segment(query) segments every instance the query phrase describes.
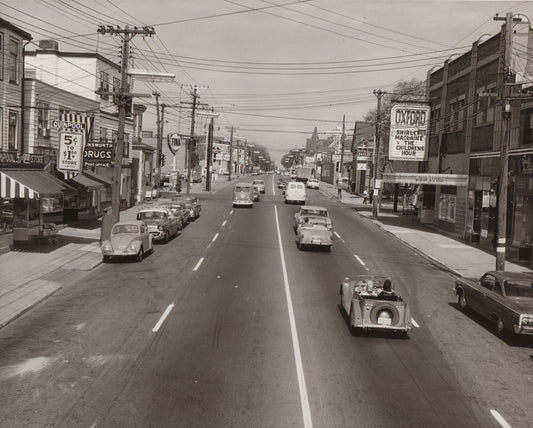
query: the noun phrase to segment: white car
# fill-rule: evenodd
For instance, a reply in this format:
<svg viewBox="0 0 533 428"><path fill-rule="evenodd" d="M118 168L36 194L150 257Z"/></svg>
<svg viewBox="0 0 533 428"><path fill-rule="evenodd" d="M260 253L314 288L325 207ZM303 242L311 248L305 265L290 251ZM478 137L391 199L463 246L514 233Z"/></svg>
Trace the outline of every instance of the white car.
<svg viewBox="0 0 533 428"><path fill-rule="evenodd" d="M102 243L101 248L103 258L103 262L109 262L111 259L128 257L133 258L137 261L141 261L146 253L153 251L153 246L152 237L145 223L141 221L125 221L116 223L112 228L110 238Z"/></svg>
<svg viewBox="0 0 533 428"><path fill-rule="evenodd" d="M306 195L305 184L301 182L291 181L287 183L284 194L285 194L285 203L296 203L305 204L306 200Z"/></svg>
<svg viewBox="0 0 533 428"><path fill-rule="evenodd" d="M307 182L306 186L310 189L319 189L319 180L315 178L310 178Z"/></svg>

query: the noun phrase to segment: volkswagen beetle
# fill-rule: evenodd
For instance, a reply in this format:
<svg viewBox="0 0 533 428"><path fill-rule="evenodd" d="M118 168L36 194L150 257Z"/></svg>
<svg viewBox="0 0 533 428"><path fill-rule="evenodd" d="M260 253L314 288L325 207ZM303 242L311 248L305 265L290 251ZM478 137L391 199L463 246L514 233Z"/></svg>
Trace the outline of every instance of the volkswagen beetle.
<svg viewBox="0 0 533 428"><path fill-rule="evenodd" d="M127 221L119 222L114 225L111 231L110 239L101 243L101 248L104 263L116 258L133 258L137 261L141 261L146 253L153 251L153 246L152 237L145 223L141 221Z"/></svg>

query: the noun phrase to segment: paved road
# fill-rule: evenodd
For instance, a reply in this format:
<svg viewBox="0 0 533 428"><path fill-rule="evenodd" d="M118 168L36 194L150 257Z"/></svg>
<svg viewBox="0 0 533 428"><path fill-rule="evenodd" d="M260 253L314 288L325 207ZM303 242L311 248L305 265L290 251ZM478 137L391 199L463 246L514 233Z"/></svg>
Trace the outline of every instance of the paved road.
<svg viewBox="0 0 533 428"><path fill-rule="evenodd" d="M0 331L0 403L0 419L5 426L204 426L211 427L291 426L322 427L499 426L496 417L503 417L512 427L530 426L533 416L530 404L531 344L512 346L496 337L482 320L459 312L452 293L453 278L347 207L331 201L315 190L309 193L312 203L328 206L337 233L331 253L297 250L292 216L298 206L286 205L268 177L266 193L253 209L232 209L230 187L204 198L202 216L168 244L156 246L155 252L139 264L115 263L102 265L83 281L62 290ZM416 324L408 340L387 336L352 337L339 305L338 287L343 277L367 272L392 275L396 290L409 301Z"/></svg>

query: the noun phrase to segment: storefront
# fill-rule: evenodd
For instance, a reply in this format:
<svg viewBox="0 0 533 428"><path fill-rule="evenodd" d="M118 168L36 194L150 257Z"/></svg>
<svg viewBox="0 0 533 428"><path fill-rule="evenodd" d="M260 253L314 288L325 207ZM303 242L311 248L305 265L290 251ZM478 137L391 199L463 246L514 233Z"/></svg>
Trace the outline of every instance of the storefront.
<svg viewBox="0 0 533 428"><path fill-rule="evenodd" d="M64 211L65 201L76 197L77 190L43 170L37 169L1 169L0 174L0 201L3 207L2 218L4 229L12 231L14 243L21 242L29 242L39 238L45 223L62 223L64 219Z"/></svg>
<svg viewBox="0 0 533 428"><path fill-rule="evenodd" d="M402 184L414 187L415 191L413 197L415 208L419 221L423 223L431 223L448 232L458 235L463 235L465 210L467 194L468 175L450 174L408 173L383 173L383 183Z"/></svg>
<svg viewBox="0 0 533 428"><path fill-rule="evenodd" d="M91 220L97 218L103 210L101 196L102 198L102 190L105 190L105 185L102 183L90 178L86 174L82 173L72 178L69 183L78 190L77 198L69 206L65 206L65 221Z"/></svg>

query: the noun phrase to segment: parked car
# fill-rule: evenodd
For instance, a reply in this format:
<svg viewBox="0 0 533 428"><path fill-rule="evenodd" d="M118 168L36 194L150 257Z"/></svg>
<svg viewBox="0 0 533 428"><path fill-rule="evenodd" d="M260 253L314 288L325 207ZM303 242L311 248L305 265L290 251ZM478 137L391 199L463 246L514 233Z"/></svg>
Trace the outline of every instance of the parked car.
<svg viewBox="0 0 533 428"><path fill-rule="evenodd" d="M324 219L328 229L332 230L332 223L326 208L318 206L305 205L300 207L298 211L294 214L295 224L295 229L304 223L306 219L312 218L313 219Z"/></svg>
<svg viewBox="0 0 533 428"><path fill-rule="evenodd" d="M260 193L264 194L265 192L265 184L264 180L260 179L255 179L252 184L257 187L260 192Z"/></svg>
<svg viewBox="0 0 533 428"><path fill-rule="evenodd" d="M159 241L168 242L171 236L176 236L178 233L178 222L175 217L171 216L165 208L153 208L140 210L137 214L137 220L144 221L146 224L150 233L155 241Z"/></svg>
<svg viewBox="0 0 533 428"><path fill-rule="evenodd" d="M184 204L186 208L189 212L189 221L197 219L200 215L201 209L201 205L200 201L197 197L191 196L179 196L171 200L174 202L179 202Z"/></svg>
<svg viewBox="0 0 533 428"><path fill-rule="evenodd" d="M253 207L254 200L253 187L251 183L237 183L234 188L233 195L233 207L238 207L242 206Z"/></svg>
<svg viewBox="0 0 533 428"><path fill-rule="evenodd" d="M137 261L141 261L146 253L153 251L152 235L148 231L147 225L144 222L132 220L134 221L125 221L114 224L111 232L110 239L102 242L101 249L104 263L108 262L112 259L123 258L133 258Z"/></svg>
<svg viewBox="0 0 533 428"><path fill-rule="evenodd" d="M285 203L296 203L305 204L306 198L305 184L301 182L291 181L287 183L284 194L285 196Z"/></svg>
<svg viewBox="0 0 533 428"><path fill-rule="evenodd" d="M399 333L406 335L412 327L410 309L406 301L392 290L390 278L364 275L360 275L351 280L347 276L341 283L339 292L341 297L340 302L342 310L349 316L349 325L351 332L355 334L364 331L387 331Z"/></svg>
<svg viewBox="0 0 533 428"><path fill-rule="evenodd" d="M188 222L189 218L189 211L184 204L176 202L171 202L169 203L165 203L158 206L162 208L167 209L170 214L171 215L176 218L176 220L178 223L178 230L182 230Z"/></svg>
<svg viewBox="0 0 533 428"><path fill-rule="evenodd" d="M286 177L279 177L278 180L278 188L283 189L284 189L288 180Z"/></svg>
<svg viewBox="0 0 533 428"><path fill-rule="evenodd" d="M302 250L309 247L315 247L324 248L328 251L330 251L332 246L333 236L331 230L328 226L325 218L315 217L306 217L304 222L298 225L296 230L297 232L297 244L299 249Z"/></svg>
<svg viewBox="0 0 533 428"><path fill-rule="evenodd" d="M253 198L254 202L256 202L260 201L260 193L261 193L258 185L252 183L253 193Z"/></svg>
<svg viewBox="0 0 533 428"><path fill-rule="evenodd" d="M319 180L315 178L309 178L306 184L306 187L310 189L319 189Z"/></svg>
<svg viewBox="0 0 533 428"><path fill-rule="evenodd" d="M455 282L455 290L460 308L464 310L469 308L493 322L497 335L503 335L508 332L520 335L533 335L533 273L520 272L488 271L479 279L472 279L458 278Z"/></svg>

